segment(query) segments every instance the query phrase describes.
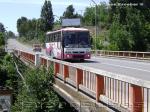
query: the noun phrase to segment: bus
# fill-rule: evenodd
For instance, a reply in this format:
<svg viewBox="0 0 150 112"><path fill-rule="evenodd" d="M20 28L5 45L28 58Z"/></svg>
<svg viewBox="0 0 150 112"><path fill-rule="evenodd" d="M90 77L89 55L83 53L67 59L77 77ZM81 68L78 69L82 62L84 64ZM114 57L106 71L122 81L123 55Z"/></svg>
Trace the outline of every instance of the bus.
<svg viewBox="0 0 150 112"><path fill-rule="evenodd" d="M53 58L56 58L62 60L80 60L84 61L84 59L90 59L91 57L91 51L90 53L91 48L91 44L89 30L84 28L74 28L71 27L67 28L63 28L59 30L55 31L49 32L46 33L46 54Z"/></svg>
<svg viewBox="0 0 150 112"><path fill-rule="evenodd" d="M33 44L33 51L36 52L41 52L42 51L42 47L41 44Z"/></svg>

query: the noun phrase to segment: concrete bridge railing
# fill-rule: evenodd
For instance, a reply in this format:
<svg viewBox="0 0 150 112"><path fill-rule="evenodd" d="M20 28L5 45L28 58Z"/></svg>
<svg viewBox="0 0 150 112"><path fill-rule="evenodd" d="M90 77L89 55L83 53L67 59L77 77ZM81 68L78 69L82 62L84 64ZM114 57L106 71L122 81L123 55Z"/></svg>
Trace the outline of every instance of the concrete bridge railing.
<svg viewBox="0 0 150 112"><path fill-rule="evenodd" d="M44 56L40 56L40 65L49 68L50 65L53 65L54 69L54 73L55 77L61 80L67 85L71 85L75 89L89 96L97 102L97 103L102 102L106 104L111 108L114 108L121 111L122 112L129 112L127 111L134 112L150 112L150 82L147 82L143 80L134 78L132 77L128 77L122 74L117 74L89 67L78 65L74 63L71 63L53 59ZM37 58L38 59L35 54L29 53L24 51L16 50L14 52L16 56L32 62L34 65Z"/></svg>
<svg viewBox="0 0 150 112"><path fill-rule="evenodd" d="M127 51L116 51L102 50L93 50L90 52L96 56L110 56L114 57L112 56L119 57L128 58L141 59L146 60L150 60L150 52L141 52Z"/></svg>

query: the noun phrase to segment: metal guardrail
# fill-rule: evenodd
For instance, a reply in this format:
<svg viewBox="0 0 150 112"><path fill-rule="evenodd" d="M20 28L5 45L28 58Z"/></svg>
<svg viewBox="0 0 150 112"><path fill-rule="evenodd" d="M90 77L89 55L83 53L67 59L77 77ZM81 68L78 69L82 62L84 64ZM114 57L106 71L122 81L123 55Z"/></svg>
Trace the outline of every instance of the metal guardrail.
<svg viewBox="0 0 150 112"><path fill-rule="evenodd" d="M150 52L142 52L128 51L116 51L102 50L91 50L91 53L95 55L96 56L103 56L118 57L126 58L139 59L146 60L150 60Z"/></svg>
<svg viewBox="0 0 150 112"><path fill-rule="evenodd" d="M105 102L109 106L119 109L117 110L124 109L120 111L142 112L144 109L144 112L149 112L150 110L150 82L144 80L131 77L128 77L122 74L122 76L120 73L120 75L102 70L96 69L91 67L87 67L85 66L58 60L52 59L41 55L40 59L41 65L47 67L47 68L51 65L53 65L54 69L54 75L60 79L66 84L72 85L78 91L82 90L85 93L93 97L97 102L101 101ZM33 61L33 60L35 56L34 54L23 51L16 50L15 53L23 58L25 58L31 61Z"/></svg>

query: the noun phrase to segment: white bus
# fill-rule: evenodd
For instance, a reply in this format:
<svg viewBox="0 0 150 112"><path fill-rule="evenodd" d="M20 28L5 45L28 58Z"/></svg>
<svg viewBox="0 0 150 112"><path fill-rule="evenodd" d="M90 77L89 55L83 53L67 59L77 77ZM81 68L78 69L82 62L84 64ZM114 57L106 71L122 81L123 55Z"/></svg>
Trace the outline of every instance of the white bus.
<svg viewBox="0 0 150 112"><path fill-rule="evenodd" d="M79 60L90 59L91 57L91 51L90 53L91 48L90 41L90 37L89 30L84 28L72 28L68 27L70 28L63 28L59 30L55 31L49 32L46 33L46 54L54 58L60 59L63 60L77 60L75 59Z"/></svg>

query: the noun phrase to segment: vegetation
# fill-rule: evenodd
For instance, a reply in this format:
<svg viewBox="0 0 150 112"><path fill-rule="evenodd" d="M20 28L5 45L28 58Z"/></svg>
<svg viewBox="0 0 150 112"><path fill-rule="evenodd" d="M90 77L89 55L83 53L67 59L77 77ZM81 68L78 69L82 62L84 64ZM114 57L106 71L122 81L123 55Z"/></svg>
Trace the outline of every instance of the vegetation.
<svg viewBox="0 0 150 112"><path fill-rule="evenodd" d="M96 48L114 50L123 50L142 51L150 51L150 38L149 33L150 35L150 28L149 30L150 24L150 20L149 22L150 17L148 13L150 13L150 8L149 6L150 2L147 0L128 1L128 0L123 1L121 0L115 1L117 0L110 0L110 4L114 4L110 7L106 7L108 6L104 3L101 3L101 5L97 5L97 27L101 27L99 28L98 29L98 34L97 39L93 39L95 40L100 40L100 44L99 41L96 42ZM95 25L95 7L87 7L85 11L83 19L84 23L84 25ZM104 38L103 36L104 32L107 32ZM93 43L93 46L95 46L95 43ZM131 6L128 5L130 2ZM120 5L116 5L119 4L120 2Z"/></svg>
<svg viewBox="0 0 150 112"><path fill-rule="evenodd" d="M9 87L13 89L13 95L12 93L13 98L13 102L16 98L18 93L18 88L19 78L16 74L16 69L15 69L13 61L11 56L5 53L6 52L1 52L0 55L0 86L5 86Z"/></svg>
<svg viewBox="0 0 150 112"><path fill-rule="evenodd" d="M149 16L150 10L150 1L148 0L140 0L132 1L124 0L126 1L118 0L110 0L110 6L103 2L104 3L97 4L97 6L91 7L87 7L84 12L83 16L75 12L75 7L74 9L73 5L69 5L64 12L61 18L75 18L80 17L82 21L82 26L90 29L91 35L94 39L93 44L97 49L114 50L122 50L143 51L150 51L150 18L150 14ZM24 40L32 40L33 38L42 42L44 42L44 35L46 31L57 29L60 27L60 22L59 20L55 22L54 21L52 7L50 1L45 1L41 11L41 18L37 19L28 20L27 18L23 17L17 20L17 28L20 36L24 38ZM94 27L97 26L97 37L95 37L95 32ZM97 14L95 16L95 7L96 9ZM95 23L95 19L97 20ZM130 5L127 4L132 4Z"/></svg>
<svg viewBox="0 0 150 112"><path fill-rule="evenodd" d="M44 69L28 69L26 70L26 74L23 74L25 81L26 87L23 82L22 85L20 89L19 88L19 93L17 99L17 100L12 109L14 112L17 111L37 112L41 112L42 111L47 112L51 111L52 112L57 111L59 108L59 103L62 103L58 101L60 100L59 99L57 95L53 90L52 88L52 84L54 80L53 78L52 69L49 72L47 71L43 68Z"/></svg>
<svg viewBox="0 0 150 112"><path fill-rule="evenodd" d="M97 26L101 25L102 28L106 28L108 26L109 12L109 11L105 2L102 2L101 5L97 5L96 8L97 15L96 13ZM83 17L83 22L85 26L95 26L95 7L87 7L85 10Z"/></svg>
<svg viewBox="0 0 150 112"><path fill-rule="evenodd" d="M5 31L4 25L1 23L0 24L0 32L4 33Z"/></svg>
<svg viewBox="0 0 150 112"><path fill-rule="evenodd" d="M22 112L20 111L27 112L61 112L68 112L73 111L75 112L74 109L59 96L58 96L53 89L53 84L54 80L53 75L53 67L51 66L48 71L44 68L39 68L33 69L29 68L19 60L17 58L7 54L4 52L0 54L0 86L5 86L9 87L13 89L13 103L11 109L12 112ZM24 81L21 77L16 70L15 65L16 67L15 63L16 63L19 69L19 70L24 78Z"/></svg>
<svg viewBox="0 0 150 112"><path fill-rule="evenodd" d="M34 43L36 40L40 42L44 42L45 32L49 31L53 29L54 20L52 8L51 2L46 0L41 10L41 18L37 19L31 19L31 20L25 17L22 17L17 20L17 28L19 35L20 38L25 41L30 41L34 39Z"/></svg>
<svg viewBox="0 0 150 112"><path fill-rule="evenodd" d="M5 29L3 24L1 22L0 24L0 49L4 46L5 42L5 34L4 36L5 32Z"/></svg>
<svg viewBox="0 0 150 112"><path fill-rule="evenodd" d="M0 32L0 47L4 45L5 43L4 37L4 33Z"/></svg>
<svg viewBox="0 0 150 112"><path fill-rule="evenodd" d="M53 29L54 20L52 8L51 2L46 0L42 8L41 12L41 16L43 24L43 31L45 32Z"/></svg>
<svg viewBox="0 0 150 112"><path fill-rule="evenodd" d="M66 11L64 11L62 18L80 18L82 16L77 13L75 13L75 9L74 9L73 5L69 5L66 9Z"/></svg>
<svg viewBox="0 0 150 112"><path fill-rule="evenodd" d="M109 38L110 44L109 49L120 50L124 50L143 51L149 51L149 47L150 39L149 35L150 31L149 29L150 25L148 18L150 19L150 16L147 15L147 13L150 13L150 8L147 6L150 2L147 0L146 1L140 0L135 1L137 2L131 1L123 1L119 0L118 2L115 2L115 0L112 0L109 2L114 3L135 3L138 5L136 6L124 6L126 7L119 6L115 6L111 7L111 17L109 18L112 18L111 22L113 23L110 28L110 34ZM140 5L140 3L143 3L143 5Z"/></svg>

